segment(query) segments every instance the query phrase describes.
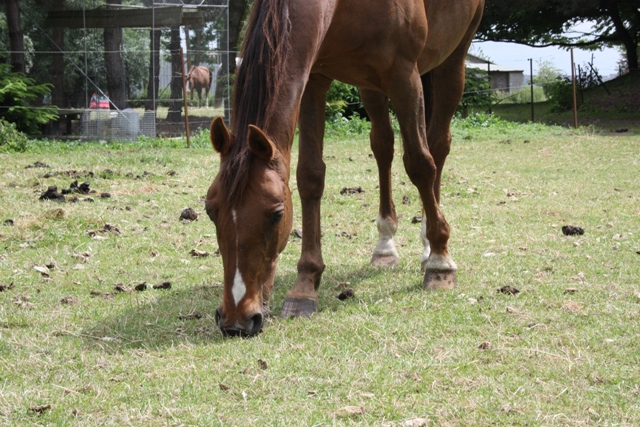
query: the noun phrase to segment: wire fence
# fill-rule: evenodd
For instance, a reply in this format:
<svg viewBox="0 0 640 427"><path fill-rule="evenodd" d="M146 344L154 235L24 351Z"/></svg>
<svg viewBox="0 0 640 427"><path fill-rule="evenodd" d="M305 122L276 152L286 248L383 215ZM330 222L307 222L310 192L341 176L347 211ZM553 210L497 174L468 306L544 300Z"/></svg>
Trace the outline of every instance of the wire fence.
<svg viewBox="0 0 640 427"><path fill-rule="evenodd" d="M36 28L33 47L24 52L27 65L26 74L38 84L48 83L52 85L51 93L32 102L29 109L57 106L59 119L41 127L41 134L58 138L121 140L134 139L140 136L157 136L172 137L185 135L188 127L192 133L208 126L214 116L230 116L230 77L236 52L229 49L228 0L201 0L197 5L160 3L135 0L125 7L116 9L106 4L104 0L90 0L75 10L49 11L44 16L24 9L25 24ZM190 74L192 67L204 67L204 72Z"/></svg>

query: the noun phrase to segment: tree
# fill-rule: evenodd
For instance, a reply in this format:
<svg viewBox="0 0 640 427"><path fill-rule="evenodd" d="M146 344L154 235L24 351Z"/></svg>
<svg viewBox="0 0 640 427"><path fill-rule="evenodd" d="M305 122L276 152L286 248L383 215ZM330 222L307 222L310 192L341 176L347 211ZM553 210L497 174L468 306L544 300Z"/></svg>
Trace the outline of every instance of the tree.
<svg viewBox="0 0 640 427"><path fill-rule="evenodd" d="M11 72L9 64L0 64L0 120L14 123L19 131L32 134L39 133L38 126L52 120L57 118L57 108L53 107L34 108L30 108L29 101L33 101L50 92L51 88L51 84L36 85L34 80L26 77L23 73Z"/></svg>
<svg viewBox="0 0 640 427"><path fill-rule="evenodd" d="M25 72L24 40L20 17L20 10L18 0L5 0L7 24L9 31L9 38L11 55L11 63L12 71L17 72Z"/></svg>
<svg viewBox="0 0 640 427"><path fill-rule="evenodd" d="M629 70L638 71L638 46L640 42L640 0L533 0L523 3L506 0L486 0L485 14L477 34L480 40L514 42L539 47L551 46L593 48L604 46L620 46L624 48ZM579 24L592 25L591 31L579 33L571 32L573 26Z"/></svg>
<svg viewBox="0 0 640 427"><path fill-rule="evenodd" d="M548 61L543 61L541 60L537 62L538 68L538 72L534 78L534 83L542 87L545 95L549 98L551 93L551 88L558 80L562 78L562 70L554 66L552 62Z"/></svg>
<svg viewBox="0 0 640 427"><path fill-rule="evenodd" d="M219 81L228 78L226 71L228 66L229 74L234 74L236 66L236 52L240 47L240 35L247 13L249 9L250 1L246 0L236 0L228 2L229 10L228 12L229 18L228 24L229 32L223 32L223 37L228 37L228 40L222 40L222 46L225 46L227 41L229 46L230 51L228 55L223 55L223 59L218 77ZM216 84L214 107L220 107L224 98L224 93L227 89L226 85L220 84ZM227 111L225 111L225 116L227 115Z"/></svg>
<svg viewBox="0 0 640 427"><path fill-rule="evenodd" d="M493 93L491 89L491 83L487 71L475 68L465 68L465 86L463 96L457 111L465 118L468 117L470 107L483 108L490 107L493 101Z"/></svg>
<svg viewBox="0 0 640 427"><path fill-rule="evenodd" d="M181 60L180 49L180 27L171 27L170 34L170 40L169 49L171 57L171 65L172 75L170 85L171 100L169 104L169 109L167 117L167 121L172 122L177 122L181 121L182 113L182 69L183 65Z"/></svg>
<svg viewBox="0 0 640 427"><path fill-rule="evenodd" d="M104 46L105 50L104 54L108 93L111 103L119 110L127 108L126 99L126 86L124 65L121 50L123 33L122 28L104 28ZM122 5L122 0L107 0L107 5Z"/></svg>

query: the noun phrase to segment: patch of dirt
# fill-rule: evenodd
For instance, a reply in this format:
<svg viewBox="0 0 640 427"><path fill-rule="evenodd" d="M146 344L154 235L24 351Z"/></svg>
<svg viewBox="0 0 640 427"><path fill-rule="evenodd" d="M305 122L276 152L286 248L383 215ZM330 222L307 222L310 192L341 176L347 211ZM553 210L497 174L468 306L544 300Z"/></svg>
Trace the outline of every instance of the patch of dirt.
<svg viewBox="0 0 640 427"><path fill-rule="evenodd" d="M484 341L486 342L483 342L477 347L482 350L487 350L491 349L492 345L493 344L489 341Z"/></svg>
<svg viewBox="0 0 640 427"><path fill-rule="evenodd" d="M198 319L202 318L203 316L200 312L196 311L193 312L188 314L183 315L179 315L178 318L179 320L183 320Z"/></svg>
<svg viewBox="0 0 640 427"><path fill-rule="evenodd" d="M180 216L180 220L190 221L194 221L197 220L198 216L199 216L197 212L193 209L190 206L182 211Z"/></svg>
<svg viewBox="0 0 640 427"><path fill-rule="evenodd" d="M58 190L57 186L49 186L47 190L43 193L41 195L39 199L40 200L51 200L60 202L64 202L66 200L65 199L64 195L60 194Z"/></svg>
<svg viewBox="0 0 640 427"><path fill-rule="evenodd" d="M69 187L68 189L62 189L62 194L73 194L71 193L89 194L91 193L90 184L89 182L83 182L82 184L78 185L78 181L77 180L73 182L72 182Z"/></svg>
<svg viewBox="0 0 640 427"><path fill-rule="evenodd" d="M562 227L562 231L564 235L568 236L573 235L583 235L584 233L584 229L580 227L576 226L568 225L566 225Z"/></svg>
<svg viewBox="0 0 640 427"><path fill-rule="evenodd" d="M340 192L341 195L350 195L363 193L365 192L363 188L360 186L356 187L346 188L348 187L343 188Z"/></svg>
<svg viewBox="0 0 640 427"><path fill-rule="evenodd" d="M510 295L515 295L519 293L520 291L516 288L512 286L508 285L506 285L498 289L498 293L499 292Z"/></svg>
<svg viewBox="0 0 640 427"><path fill-rule="evenodd" d="M14 288L14 284L13 282L8 285L0 285L0 292L3 292L11 289Z"/></svg>
<svg viewBox="0 0 640 427"><path fill-rule="evenodd" d="M144 283L139 284L134 287L135 290L140 292L141 291L145 291L147 289L147 285L146 282L142 282Z"/></svg>
<svg viewBox="0 0 640 427"><path fill-rule="evenodd" d="M50 404L45 404L47 405L37 405L29 407L29 411L35 412L39 414L41 414L46 411L52 408Z"/></svg>
<svg viewBox="0 0 640 427"><path fill-rule="evenodd" d="M66 171L61 171L49 172L44 175L43 174L43 178L50 178L54 176L58 176L63 175L72 178L76 179L89 177L92 178L94 177L94 173L91 171L83 170L77 171L79 170L68 170Z"/></svg>
<svg viewBox="0 0 640 427"><path fill-rule="evenodd" d="M167 289L165 290L171 289L171 282L167 281L166 281L159 284L153 285L153 289Z"/></svg>
<svg viewBox="0 0 640 427"><path fill-rule="evenodd" d="M197 249L192 249L189 254L195 257L207 257L211 254L210 253L206 251L202 251Z"/></svg>
<svg viewBox="0 0 640 427"><path fill-rule="evenodd" d="M345 288L336 298L342 301L352 298L356 295L355 294L354 290L350 288Z"/></svg>
<svg viewBox="0 0 640 427"><path fill-rule="evenodd" d="M25 169L34 168L49 168L51 167L47 164L39 161L36 161L35 163L25 166Z"/></svg>

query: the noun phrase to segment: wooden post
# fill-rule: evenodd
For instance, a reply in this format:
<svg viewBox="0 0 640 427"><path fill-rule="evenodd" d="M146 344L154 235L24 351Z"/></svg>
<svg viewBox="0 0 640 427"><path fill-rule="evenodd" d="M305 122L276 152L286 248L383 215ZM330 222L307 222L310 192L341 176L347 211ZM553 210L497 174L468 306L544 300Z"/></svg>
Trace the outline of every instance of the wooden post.
<svg viewBox="0 0 640 427"><path fill-rule="evenodd" d="M533 73L532 58L529 59L530 65L530 84L531 104L531 121L534 122L534 99L533 78Z"/></svg>
<svg viewBox="0 0 640 427"><path fill-rule="evenodd" d="M188 109L186 91L186 77L184 71L184 64L185 66L183 48L180 48L181 71L182 79L182 83L183 101L185 113L185 123L186 133L187 147L190 148L190 133L189 124Z"/></svg>
<svg viewBox="0 0 640 427"><path fill-rule="evenodd" d="M574 121L574 127L577 128L578 126L577 102L576 92L575 71L574 58L573 49L571 49L571 67L572 85L573 99Z"/></svg>
<svg viewBox="0 0 640 427"><path fill-rule="evenodd" d="M490 91L492 90L491 79L491 74L490 76L491 71L490 67L490 63L491 62L487 61L487 72L488 76L489 86ZM491 98L490 96L489 107L489 114L492 114ZM489 93L492 94L492 92Z"/></svg>

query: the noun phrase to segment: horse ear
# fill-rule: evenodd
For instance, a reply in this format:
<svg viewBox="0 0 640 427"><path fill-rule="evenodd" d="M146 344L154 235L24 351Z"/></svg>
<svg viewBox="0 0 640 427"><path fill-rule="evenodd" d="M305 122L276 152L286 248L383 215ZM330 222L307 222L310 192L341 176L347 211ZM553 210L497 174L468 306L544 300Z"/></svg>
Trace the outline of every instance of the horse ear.
<svg viewBox="0 0 640 427"><path fill-rule="evenodd" d="M256 155L267 161L273 160L277 152L277 149L274 144L264 133L261 129L253 125L249 125L249 129L248 142L251 152Z"/></svg>
<svg viewBox="0 0 640 427"><path fill-rule="evenodd" d="M212 122L210 126L210 140L214 150L221 154L221 156L225 156L229 149L231 144L231 135L223 121L222 117L216 117Z"/></svg>

